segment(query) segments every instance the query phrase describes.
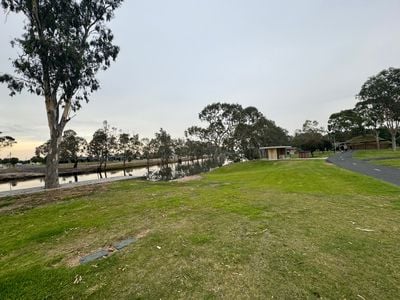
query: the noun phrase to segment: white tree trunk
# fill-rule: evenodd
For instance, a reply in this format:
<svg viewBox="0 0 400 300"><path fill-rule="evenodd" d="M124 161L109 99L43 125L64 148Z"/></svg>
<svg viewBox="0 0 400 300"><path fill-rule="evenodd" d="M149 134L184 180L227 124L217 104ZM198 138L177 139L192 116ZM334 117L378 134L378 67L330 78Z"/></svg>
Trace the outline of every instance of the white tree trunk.
<svg viewBox="0 0 400 300"><path fill-rule="evenodd" d="M376 140L377 150L380 150L380 144L379 131L377 130L375 130L375 136Z"/></svg>
<svg viewBox="0 0 400 300"><path fill-rule="evenodd" d="M397 150L396 139L396 133L392 133L392 147L393 151L396 151Z"/></svg>
<svg viewBox="0 0 400 300"><path fill-rule="evenodd" d="M55 188L59 187L59 175L58 171L59 161L59 146L60 138L55 135L53 136L52 134L50 142L49 149L49 150L46 161L45 189Z"/></svg>

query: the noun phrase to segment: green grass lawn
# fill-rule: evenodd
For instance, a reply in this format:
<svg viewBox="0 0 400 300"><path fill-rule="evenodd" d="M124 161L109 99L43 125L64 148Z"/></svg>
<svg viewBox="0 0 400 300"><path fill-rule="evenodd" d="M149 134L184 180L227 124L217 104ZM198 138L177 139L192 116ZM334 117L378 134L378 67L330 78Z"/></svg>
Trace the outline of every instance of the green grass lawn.
<svg viewBox="0 0 400 300"><path fill-rule="evenodd" d="M393 151L392 149L385 149L381 150L359 150L355 151L353 156L358 159L367 160L392 159L396 159L394 158L400 159L400 150L396 151Z"/></svg>
<svg viewBox="0 0 400 300"><path fill-rule="evenodd" d="M373 161L373 164L387 166L391 167L400 168L400 158L398 159L394 158L396 159L386 159Z"/></svg>
<svg viewBox="0 0 400 300"><path fill-rule="evenodd" d="M400 150L396 151L394 151L390 149L385 149L383 150L362 150L354 152L354 157L358 159L367 160L371 163L376 165L380 165L398 168L400 168Z"/></svg>
<svg viewBox="0 0 400 300"><path fill-rule="evenodd" d="M0 199L0 299L45 298L138 299L238 298L281 299L307 298L356 299L397 299L400 294L400 222L400 188L329 165L322 160L272 162L262 161L234 164L204 175L202 179L184 182L160 182L126 181L105 185L97 189L58 193L57 197L50 194ZM81 266L77 265L78 257L130 236L140 236L137 242L105 259ZM28 208L30 199L37 207Z"/></svg>

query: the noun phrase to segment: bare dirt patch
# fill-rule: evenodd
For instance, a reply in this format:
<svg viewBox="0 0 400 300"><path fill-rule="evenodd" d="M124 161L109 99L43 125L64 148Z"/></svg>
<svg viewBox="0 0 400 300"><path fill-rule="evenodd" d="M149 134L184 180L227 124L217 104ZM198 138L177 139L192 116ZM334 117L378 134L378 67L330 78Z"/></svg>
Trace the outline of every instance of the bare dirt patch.
<svg viewBox="0 0 400 300"><path fill-rule="evenodd" d="M108 252L108 256L112 255L120 251L123 251L123 249L119 250L115 248L113 244L110 244L103 247L92 250L88 250L90 244L86 243L84 245L80 245L75 249L70 248L65 250L69 255L59 263L54 266L58 266L62 263L68 267L74 267L79 265L81 258L95 252L98 252L104 250ZM134 236L138 240L145 237L150 233L151 229L144 229ZM51 255L55 255L54 251Z"/></svg>
<svg viewBox="0 0 400 300"><path fill-rule="evenodd" d="M69 189L61 189L46 191L40 193L25 195L19 195L11 197L1 198L0 201L0 215L20 211L31 209L45 204L54 203L71 199L74 199L92 194L94 192L104 192L108 190L108 183L101 183L103 184L89 185L85 186L73 187Z"/></svg>
<svg viewBox="0 0 400 300"><path fill-rule="evenodd" d="M200 180L202 177L199 175L191 175L193 176L188 176L173 180L175 182L184 182L196 180Z"/></svg>
<svg viewBox="0 0 400 300"><path fill-rule="evenodd" d="M150 229L147 229L143 230L136 235L136 238L139 239L146 237L150 232Z"/></svg>

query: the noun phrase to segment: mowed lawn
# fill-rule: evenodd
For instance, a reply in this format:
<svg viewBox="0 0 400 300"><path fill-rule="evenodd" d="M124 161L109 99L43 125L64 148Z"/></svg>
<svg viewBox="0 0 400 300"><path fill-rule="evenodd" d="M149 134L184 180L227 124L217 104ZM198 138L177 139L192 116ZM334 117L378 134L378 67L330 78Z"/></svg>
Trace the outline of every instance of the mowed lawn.
<svg viewBox="0 0 400 300"><path fill-rule="evenodd" d="M332 166L321 160L272 162L262 161L235 164L214 171L197 180L182 182L162 182L127 181L110 184L93 189L40 196L0 199L0 299L86 298L97 299L186 299L190 298L261 299L327 298L336 299L398 299L400 292L400 188ZM131 236L139 237L137 242L105 259L84 265L78 265L79 257ZM29 199L38 207L29 208ZM50 198L56 202L47 203Z"/></svg>
<svg viewBox="0 0 400 300"><path fill-rule="evenodd" d="M364 150L356 151L354 155L355 158L369 161L369 163L377 165L389 166L390 167L400 168L400 150L394 151L391 149L386 149L382 150Z"/></svg>

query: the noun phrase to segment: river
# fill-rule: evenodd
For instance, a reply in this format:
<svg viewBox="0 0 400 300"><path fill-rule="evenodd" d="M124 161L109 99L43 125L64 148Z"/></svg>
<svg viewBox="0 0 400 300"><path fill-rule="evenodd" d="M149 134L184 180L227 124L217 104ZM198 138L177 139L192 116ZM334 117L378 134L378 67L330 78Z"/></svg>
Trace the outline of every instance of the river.
<svg viewBox="0 0 400 300"><path fill-rule="evenodd" d="M218 166L218 162L209 160L203 160L205 161L186 162L182 164L175 163L169 164L169 168L161 170L159 165L152 166L149 168L150 174L150 180L167 180L197 174L202 172L206 172ZM122 170L117 170L107 171L106 173L102 172L102 174L96 172L84 174L64 176L60 175L60 185L77 182L91 181L103 178L108 178L125 176L140 177L148 176L146 167L138 167L136 168L127 168L125 172ZM0 183L0 192L12 191L38 187L44 187L44 178L35 178L37 179L17 180ZM224 165L231 162L225 160L223 163Z"/></svg>
<svg viewBox="0 0 400 300"><path fill-rule="evenodd" d="M147 167L140 167L138 168L134 168L126 169L126 173L122 170L117 170L107 171L106 175L104 172L100 175L99 173L95 173L81 174L74 176L60 176L60 184L64 184L76 182L81 182L103 178L107 177L108 178L124 176L141 177L146 176L147 172ZM7 182L0 182L0 192L2 192L18 190L37 187L44 187L44 178L37 178L33 179L23 180L18 180ZM149 168L151 172L155 172L159 170L159 166L153 166Z"/></svg>

